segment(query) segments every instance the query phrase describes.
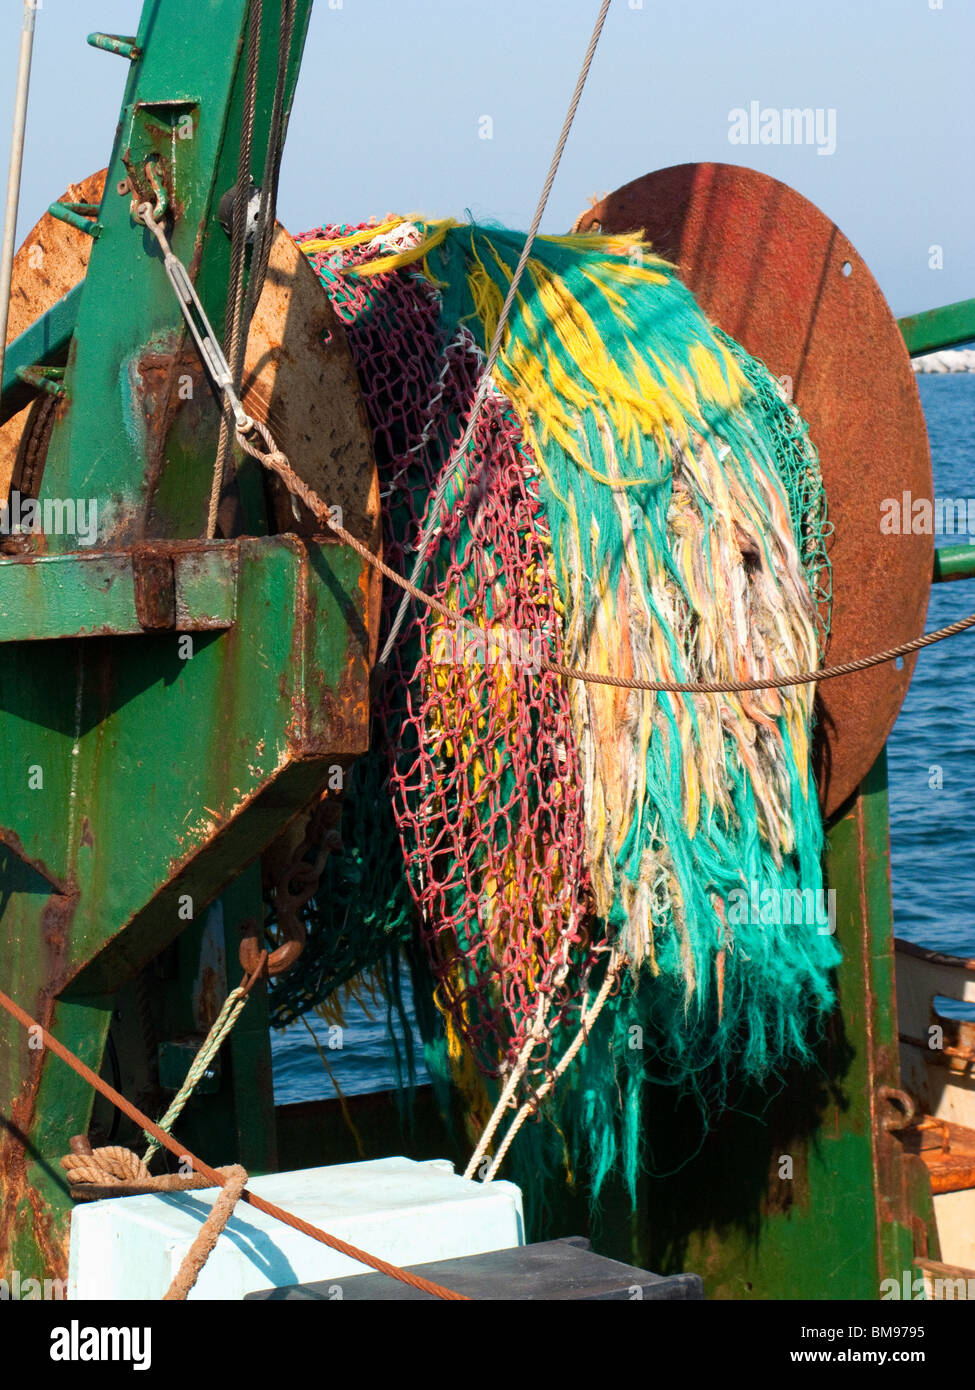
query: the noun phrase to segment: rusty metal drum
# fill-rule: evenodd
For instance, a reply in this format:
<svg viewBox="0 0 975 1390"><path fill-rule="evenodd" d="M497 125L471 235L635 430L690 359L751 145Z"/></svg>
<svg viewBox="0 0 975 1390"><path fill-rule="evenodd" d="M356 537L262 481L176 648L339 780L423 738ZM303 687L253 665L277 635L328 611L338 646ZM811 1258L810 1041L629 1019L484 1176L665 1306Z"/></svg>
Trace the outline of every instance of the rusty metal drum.
<svg viewBox="0 0 975 1390"><path fill-rule="evenodd" d="M933 497L928 435L907 350L887 301L855 248L823 212L790 187L753 169L702 162L676 166L643 176L602 198L577 221L577 229L621 233L642 230L657 252L672 260L709 317L790 386L819 452L833 533L827 545L833 579L832 619L826 663L833 665L905 642L923 632L932 572L933 536L881 532L882 502L909 492L914 499ZM910 657L899 670L891 663L821 684L818 693L819 747L817 773L824 813L831 816L852 795L878 755L902 705L916 658Z"/></svg>

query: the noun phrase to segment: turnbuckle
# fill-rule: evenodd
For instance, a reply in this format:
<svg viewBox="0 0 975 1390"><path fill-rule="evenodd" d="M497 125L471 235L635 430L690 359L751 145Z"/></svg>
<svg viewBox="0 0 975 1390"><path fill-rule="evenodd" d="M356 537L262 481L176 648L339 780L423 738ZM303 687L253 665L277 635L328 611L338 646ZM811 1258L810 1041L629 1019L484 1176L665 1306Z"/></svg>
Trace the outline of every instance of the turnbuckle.
<svg viewBox="0 0 975 1390"><path fill-rule="evenodd" d="M173 252L161 220L156 221L157 209L146 201L136 204L135 214L156 239L163 253L165 270L178 301L184 318L196 344L202 360L216 387L222 392L232 411L237 431L245 436L254 429L254 422L247 414L234 388L232 372L185 266Z"/></svg>

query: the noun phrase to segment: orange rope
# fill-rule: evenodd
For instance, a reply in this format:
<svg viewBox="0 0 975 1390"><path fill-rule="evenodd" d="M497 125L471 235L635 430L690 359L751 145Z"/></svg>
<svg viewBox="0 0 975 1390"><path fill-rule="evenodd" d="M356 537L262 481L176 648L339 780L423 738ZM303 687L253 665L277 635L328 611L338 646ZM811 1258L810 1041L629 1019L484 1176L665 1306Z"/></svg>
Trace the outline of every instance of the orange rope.
<svg viewBox="0 0 975 1390"><path fill-rule="evenodd" d="M227 1180L226 1176L196 1157L152 1121L58 1041L0 989L0 1005L27 1029L38 1030L46 1046L115 1106L179 1158L189 1159L194 1170L210 1180L214 1186L225 1187ZM313 1226L283 1209L251 1192L245 1186L240 1197L255 1208L319 1242L394 1279L444 1300L455 1301L469 1301L467 1296L453 1291L389 1263Z"/></svg>

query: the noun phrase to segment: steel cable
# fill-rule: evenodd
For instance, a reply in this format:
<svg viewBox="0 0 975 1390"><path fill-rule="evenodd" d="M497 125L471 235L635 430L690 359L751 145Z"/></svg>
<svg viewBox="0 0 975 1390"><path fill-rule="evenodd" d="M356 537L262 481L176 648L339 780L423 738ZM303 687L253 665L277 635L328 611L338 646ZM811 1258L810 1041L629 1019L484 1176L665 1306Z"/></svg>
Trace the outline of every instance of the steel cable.
<svg viewBox="0 0 975 1390"><path fill-rule="evenodd" d="M430 546L439 529L439 519L448 490L461 461L472 441L491 382L491 377L498 359L508 318L543 215L547 204L612 0L602 0L599 12L537 206L501 310L497 325L462 437L449 458L433 495L428 511L428 521L421 535L410 580L413 586L417 586L425 573ZM380 665L385 667L406 617L411 590L407 589L393 620L380 657Z"/></svg>
<svg viewBox="0 0 975 1390"><path fill-rule="evenodd" d="M225 352L230 364L235 388L239 393L247 335L243 330L244 276L246 253L246 230L251 179L251 166L262 19L262 0L251 0L248 22L248 47L241 131L231 230L231 262L226 312L227 326L224 341ZM208 509L206 536L211 540L216 534L217 517L224 478L232 459L233 434L226 401L223 401L216 457Z"/></svg>

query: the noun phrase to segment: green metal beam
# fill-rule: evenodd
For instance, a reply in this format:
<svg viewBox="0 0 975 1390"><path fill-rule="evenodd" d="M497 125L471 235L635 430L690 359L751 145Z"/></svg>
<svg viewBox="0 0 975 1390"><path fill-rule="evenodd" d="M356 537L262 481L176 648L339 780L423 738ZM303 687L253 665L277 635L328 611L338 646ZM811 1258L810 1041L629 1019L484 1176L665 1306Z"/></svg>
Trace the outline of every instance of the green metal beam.
<svg viewBox="0 0 975 1390"><path fill-rule="evenodd" d="M975 544L959 544L936 549L933 564L933 582L946 582L971 578L975 578Z"/></svg>
<svg viewBox="0 0 975 1390"><path fill-rule="evenodd" d="M29 369L35 366L59 365L65 361L77 318L84 283L76 286L24 332L9 344L5 353L0 410L0 425L31 402L36 394L36 389L24 382L19 374L21 369Z"/></svg>
<svg viewBox="0 0 975 1390"><path fill-rule="evenodd" d="M975 298L898 319L898 325L911 357L948 348L975 339Z"/></svg>
<svg viewBox="0 0 975 1390"><path fill-rule="evenodd" d="M0 559L0 644L80 637L99 637L161 631L187 632L221 630L232 626L235 616L239 548L235 542L217 542L207 545L152 547L120 552L93 551L86 553Z"/></svg>

